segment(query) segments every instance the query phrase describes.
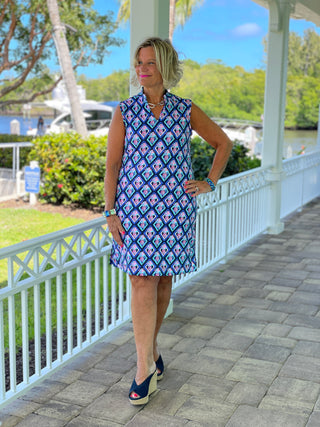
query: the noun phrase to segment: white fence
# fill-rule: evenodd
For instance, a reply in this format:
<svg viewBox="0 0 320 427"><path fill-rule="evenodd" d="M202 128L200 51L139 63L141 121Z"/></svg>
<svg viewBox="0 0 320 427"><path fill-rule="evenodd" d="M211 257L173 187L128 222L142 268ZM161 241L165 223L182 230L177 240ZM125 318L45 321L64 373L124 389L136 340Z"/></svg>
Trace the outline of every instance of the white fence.
<svg viewBox="0 0 320 427"><path fill-rule="evenodd" d="M128 277L109 265L111 241L105 228L105 222L102 218L14 245L0 250L0 271L7 271L7 281L0 283L0 407L19 395L105 335L130 319L130 289ZM215 193L198 196L197 246L198 272L187 275L176 276L174 284L175 288L225 257L257 235L265 231L267 222L266 214L269 194L268 171L260 168L221 180ZM320 152L285 161L286 178L282 181L284 188L301 187L300 196L289 198L297 192L284 192L284 215L299 208L310 199L320 195Z"/></svg>
<svg viewBox="0 0 320 427"><path fill-rule="evenodd" d="M11 178L16 180L16 175L20 170L20 149L24 147L30 147L34 145L30 142L8 142L4 143L0 143L0 149L12 149L12 168L11 170L12 174Z"/></svg>
<svg viewBox="0 0 320 427"><path fill-rule="evenodd" d="M12 168L10 169L0 168L0 200L4 200L25 194L24 187L24 180L22 180L22 171L20 171L20 149L26 147L31 147L33 144L30 142L10 142L6 143L0 143L0 149L12 149ZM0 150L0 156L2 154Z"/></svg>

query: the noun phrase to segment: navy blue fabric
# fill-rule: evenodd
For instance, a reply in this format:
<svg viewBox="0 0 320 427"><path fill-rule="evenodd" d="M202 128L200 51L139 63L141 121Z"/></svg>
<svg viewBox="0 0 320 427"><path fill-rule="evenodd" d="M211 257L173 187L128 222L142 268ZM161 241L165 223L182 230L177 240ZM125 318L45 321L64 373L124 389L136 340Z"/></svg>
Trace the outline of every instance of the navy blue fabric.
<svg viewBox="0 0 320 427"><path fill-rule="evenodd" d="M119 104L125 126L125 141L123 159L118 181L115 208L125 230L123 238L124 245L120 247L114 240L111 257L111 263L131 275L148 276L167 276L190 272L196 270L195 242L196 199L185 192L183 185L188 180L193 179L190 151L190 139L192 131L190 122L191 110L191 100L183 99L168 92L164 96L165 103L158 120L153 115L143 91Z"/></svg>

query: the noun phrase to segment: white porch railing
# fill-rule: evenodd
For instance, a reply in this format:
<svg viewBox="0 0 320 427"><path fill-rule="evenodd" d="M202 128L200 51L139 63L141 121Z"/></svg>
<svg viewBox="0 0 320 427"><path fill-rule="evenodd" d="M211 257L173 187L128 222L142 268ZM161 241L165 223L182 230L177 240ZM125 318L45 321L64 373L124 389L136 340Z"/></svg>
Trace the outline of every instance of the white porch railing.
<svg viewBox="0 0 320 427"><path fill-rule="evenodd" d="M101 218L11 246L0 250L0 271L7 271L7 281L0 283L0 407L19 395L105 335L130 319L130 289L128 277L109 265L111 241L105 228L105 220ZM181 285L195 275L223 259L251 239L266 230L269 193L268 171L260 168L221 180L215 193L198 196L197 245L198 272L187 275L180 275L175 278L174 287ZM299 208L306 202L320 195L320 152L285 161L284 166L287 175L283 180L283 216Z"/></svg>
<svg viewBox="0 0 320 427"><path fill-rule="evenodd" d="M281 218L282 218L300 208L320 194L320 151L316 151L307 155L303 155L283 161L283 168L286 177L282 181L282 191Z"/></svg>
<svg viewBox="0 0 320 427"><path fill-rule="evenodd" d="M20 149L26 147L30 147L34 145L30 142L8 142L6 143L0 143L0 156L2 155L1 149L12 149L12 168L10 169L0 168L0 200L12 199L12 198L21 196L25 193L24 186L24 180L22 180L22 175L23 173L20 169Z"/></svg>

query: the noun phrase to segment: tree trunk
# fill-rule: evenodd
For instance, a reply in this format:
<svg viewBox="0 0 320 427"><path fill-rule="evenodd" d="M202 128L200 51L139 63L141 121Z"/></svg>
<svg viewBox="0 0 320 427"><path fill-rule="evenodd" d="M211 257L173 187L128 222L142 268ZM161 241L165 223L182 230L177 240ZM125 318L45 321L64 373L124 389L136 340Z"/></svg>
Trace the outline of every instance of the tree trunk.
<svg viewBox="0 0 320 427"><path fill-rule="evenodd" d="M172 42L174 30L175 28L175 10L176 0L170 0L169 19L169 38L171 42Z"/></svg>
<svg viewBox="0 0 320 427"><path fill-rule="evenodd" d="M53 30L53 36L57 51L61 71L69 99L72 119L75 131L83 136L87 136L87 128L83 112L81 108L80 99L77 88L77 85L72 65L71 58L65 34L65 28L62 24L61 25L57 0L47 0L47 5Z"/></svg>

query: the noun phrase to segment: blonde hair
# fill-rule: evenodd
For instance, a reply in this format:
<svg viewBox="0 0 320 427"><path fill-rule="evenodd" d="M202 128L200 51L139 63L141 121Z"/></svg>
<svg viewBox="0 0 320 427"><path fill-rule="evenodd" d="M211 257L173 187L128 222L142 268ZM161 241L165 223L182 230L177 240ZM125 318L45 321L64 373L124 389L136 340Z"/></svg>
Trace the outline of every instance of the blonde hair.
<svg viewBox="0 0 320 427"><path fill-rule="evenodd" d="M178 55L171 43L168 39L163 39L156 37L150 37L143 41L136 49L134 55L134 67L138 64L139 57L139 53L142 48L151 47L154 49L156 61L156 65L161 75L163 80L163 84L165 89L169 89L172 87L177 85L181 78L183 73L182 69L182 65L179 60ZM139 87L139 83L136 75L134 75L132 79L132 84Z"/></svg>

